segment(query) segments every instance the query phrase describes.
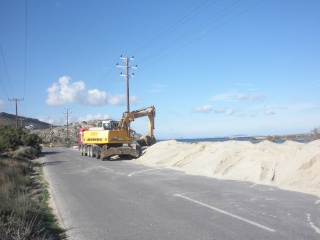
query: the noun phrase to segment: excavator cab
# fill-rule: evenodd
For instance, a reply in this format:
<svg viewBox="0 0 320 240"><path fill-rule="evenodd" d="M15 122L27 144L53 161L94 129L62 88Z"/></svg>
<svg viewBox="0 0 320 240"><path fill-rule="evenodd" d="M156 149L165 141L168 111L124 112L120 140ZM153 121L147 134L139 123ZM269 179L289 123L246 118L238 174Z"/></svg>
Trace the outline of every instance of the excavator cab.
<svg viewBox="0 0 320 240"><path fill-rule="evenodd" d="M116 129L118 125L118 121L110 120L105 120L107 121L102 121L102 126L104 130L112 130Z"/></svg>

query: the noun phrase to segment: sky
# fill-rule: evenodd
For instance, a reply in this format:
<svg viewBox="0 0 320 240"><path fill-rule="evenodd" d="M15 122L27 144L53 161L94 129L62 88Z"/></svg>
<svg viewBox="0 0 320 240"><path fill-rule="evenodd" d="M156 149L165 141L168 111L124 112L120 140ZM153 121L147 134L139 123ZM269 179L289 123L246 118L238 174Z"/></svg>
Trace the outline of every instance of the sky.
<svg viewBox="0 0 320 240"><path fill-rule="evenodd" d="M155 134L156 139L210 137L236 135L279 135L311 132L314 128L320 126L320 13L320 1L316 0L166 0L159 1L131 0L108 1L102 0L89 1L79 0L0 0L0 112L15 114L16 108L14 99L18 99L18 115L34 118L56 125L64 125L71 122L87 121L93 119L109 119L120 120L126 109L126 82L124 69L117 66L125 66L124 58L129 58L130 85L130 111L154 105L156 109ZM147 118L139 118L132 123L132 128L142 134L147 134Z"/></svg>

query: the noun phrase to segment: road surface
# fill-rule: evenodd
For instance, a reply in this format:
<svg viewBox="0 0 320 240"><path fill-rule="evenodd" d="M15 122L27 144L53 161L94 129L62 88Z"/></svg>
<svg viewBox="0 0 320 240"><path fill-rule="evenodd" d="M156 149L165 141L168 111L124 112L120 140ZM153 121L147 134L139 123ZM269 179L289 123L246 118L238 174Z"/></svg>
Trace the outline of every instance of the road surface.
<svg viewBox="0 0 320 240"><path fill-rule="evenodd" d="M206 177L187 175L182 172L163 168L151 168L125 160L103 161L83 156L77 151L73 149L57 148L44 148L44 154L43 161L46 178L49 183L52 195L62 222L70 239L143 239L147 240L166 239L196 240L215 239L241 240L258 239L297 239L320 240L320 200L316 196L278 189L274 187L253 184L249 182L220 180Z"/></svg>

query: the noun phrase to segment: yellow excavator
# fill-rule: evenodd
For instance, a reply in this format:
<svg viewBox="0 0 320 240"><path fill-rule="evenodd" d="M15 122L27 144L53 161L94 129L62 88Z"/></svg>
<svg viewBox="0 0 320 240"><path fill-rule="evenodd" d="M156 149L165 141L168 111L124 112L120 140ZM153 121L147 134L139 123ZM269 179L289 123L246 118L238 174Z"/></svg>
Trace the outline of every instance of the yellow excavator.
<svg viewBox="0 0 320 240"><path fill-rule="evenodd" d="M97 159L106 160L115 155L122 156L130 156L136 158L140 157L141 153L141 146L152 146L156 141L153 131L154 129L155 107L151 106L152 107L143 108L130 112L125 112L121 120L119 121L110 120L102 121L97 127L85 126L79 129L78 136L78 144L81 155L92 157L96 157ZM148 134L138 139L134 139L133 132L130 127L130 123L137 118L144 117L148 116Z"/></svg>

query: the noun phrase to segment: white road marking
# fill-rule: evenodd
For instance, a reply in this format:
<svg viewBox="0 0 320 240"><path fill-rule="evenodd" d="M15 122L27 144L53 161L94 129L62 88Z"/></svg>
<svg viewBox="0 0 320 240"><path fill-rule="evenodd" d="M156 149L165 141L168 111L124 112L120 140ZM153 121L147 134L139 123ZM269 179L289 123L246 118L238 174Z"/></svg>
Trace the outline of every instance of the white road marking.
<svg viewBox="0 0 320 240"><path fill-rule="evenodd" d="M213 210L224 214L237 219L255 226L271 232L275 232L276 230L273 229L255 222L244 218L228 212L215 207L209 205L196 200L190 198L182 195L180 194L175 194L174 196L183 198L186 200L196 203L200 205L208 208Z"/></svg>
<svg viewBox="0 0 320 240"><path fill-rule="evenodd" d="M318 200L315 202L315 204L319 204L320 202L320 200Z"/></svg>
<svg viewBox="0 0 320 240"><path fill-rule="evenodd" d="M112 172L115 171L111 169L106 167L100 166L99 167L104 169L108 171L108 172Z"/></svg>
<svg viewBox="0 0 320 240"><path fill-rule="evenodd" d="M133 172L128 175L130 177L135 174L148 171L160 170L158 169L154 168L156 169L148 169L139 171Z"/></svg>
<svg viewBox="0 0 320 240"><path fill-rule="evenodd" d="M91 167L89 168L83 168L85 169L70 171L64 173L66 174L85 174L97 169L96 167ZM80 164L79 167L81 167Z"/></svg>
<svg viewBox="0 0 320 240"><path fill-rule="evenodd" d="M314 224L311 220L310 214L307 214L307 218L309 222L309 223L314 230L319 234L320 234L320 229L314 225Z"/></svg>

